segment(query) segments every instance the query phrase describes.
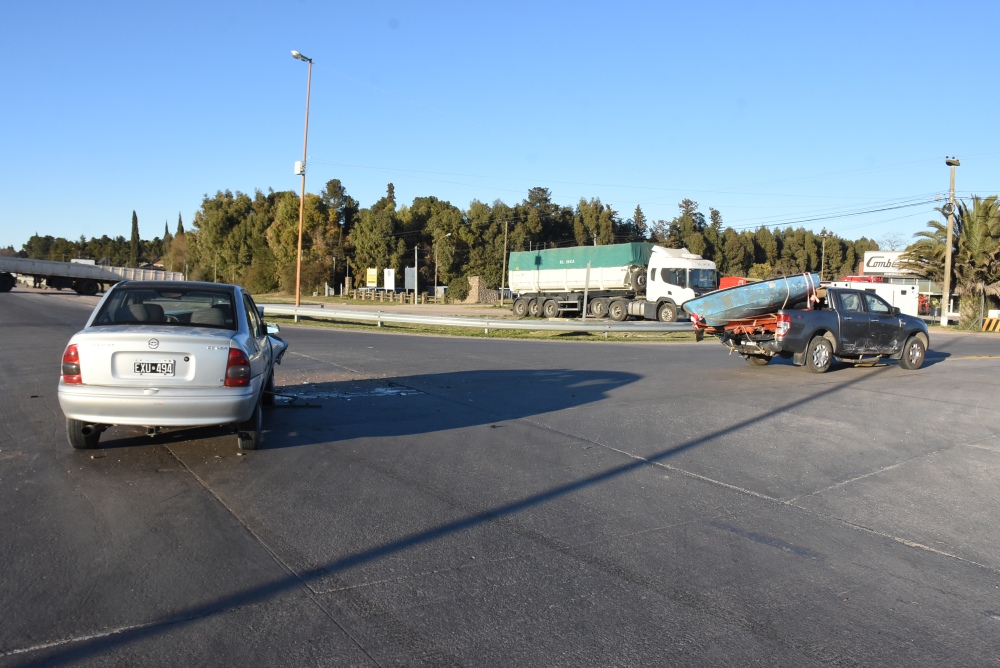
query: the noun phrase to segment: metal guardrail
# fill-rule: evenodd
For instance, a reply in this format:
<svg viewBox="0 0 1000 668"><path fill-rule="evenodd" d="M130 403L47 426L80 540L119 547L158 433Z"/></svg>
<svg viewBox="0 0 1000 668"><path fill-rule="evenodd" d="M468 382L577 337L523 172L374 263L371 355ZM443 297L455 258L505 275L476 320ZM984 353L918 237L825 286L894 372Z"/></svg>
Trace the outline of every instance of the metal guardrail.
<svg viewBox="0 0 1000 668"><path fill-rule="evenodd" d="M630 321L618 322L590 319L586 320L490 318L476 318L460 316L442 316L407 314L378 311L367 311L309 306L299 306L276 304L260 304L266 315L271 314L361 322L390 323L416 324L481 329L487 333L491 330L507 330L589 332L629 332L633 333L672 332L688 332L694 330L690 322L678 322L668 323L652 321Z"/></svg>

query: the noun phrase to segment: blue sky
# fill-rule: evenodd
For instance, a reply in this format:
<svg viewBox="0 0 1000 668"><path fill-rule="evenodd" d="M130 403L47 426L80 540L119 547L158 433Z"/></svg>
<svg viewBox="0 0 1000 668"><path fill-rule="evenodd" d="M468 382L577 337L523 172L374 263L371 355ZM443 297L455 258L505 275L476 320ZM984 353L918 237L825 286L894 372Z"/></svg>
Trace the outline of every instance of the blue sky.
<svg viewBox="0 0 1000 668"><path fill-rule="evenodd" d="M672 219L684 197L721 211L726 226L755 229L762 224L830 230L846 238L895 236L907 243L937 215L933 199L948 194L947 154L960 157L956 188L959 197L1000 193L997 62L992 26L1000 25L1000 3L986 2L598 2L352 2L101 2L5 2L0 37L3 92L0 102L0 247L20 248L33 233L67 237L129 235L135 209L143 238L161 236L166 222L173 233L180 213L188 230L204 195L221 190L299 190L292 163L301 158L307 66L289 55L294 48L314 59L306 190L317 192L334 177L365 207L375 203L392 181L399 205L432 195L465 209L473 199L517 203L535 186L548 187L557 203L574 207L580 198L599 198L628 219L639 204L649 220Z"/></svg>

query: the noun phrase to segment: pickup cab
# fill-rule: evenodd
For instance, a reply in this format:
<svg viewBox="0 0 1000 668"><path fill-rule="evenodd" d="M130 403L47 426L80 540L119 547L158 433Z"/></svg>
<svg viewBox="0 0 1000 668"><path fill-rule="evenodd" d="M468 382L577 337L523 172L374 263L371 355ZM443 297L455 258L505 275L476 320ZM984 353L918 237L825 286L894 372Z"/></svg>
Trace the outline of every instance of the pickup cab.
<svg viewBox="0 0 1000 668"><path fill-rule="evenodd" d="M919 318L903 314L875 293L856 289L820 288L810 309L805 304L762 317L730 323L713 331L722 343L755 365L766 365L776 354L816 373L826 372L837 358L850 363L874 362L882 358L898 360L900 368L909 370L918 369L923 363L929 343L927 324Z"/></svg>

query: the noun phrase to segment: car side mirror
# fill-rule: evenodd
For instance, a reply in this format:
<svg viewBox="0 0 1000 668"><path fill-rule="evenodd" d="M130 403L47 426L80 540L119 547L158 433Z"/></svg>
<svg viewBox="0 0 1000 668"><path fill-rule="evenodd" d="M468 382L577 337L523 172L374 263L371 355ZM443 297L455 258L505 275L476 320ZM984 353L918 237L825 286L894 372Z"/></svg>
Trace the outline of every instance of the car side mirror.
<svg viewBox="0 0 1000 668"><path fill-rule="evenodd" d="M892 307L892 315L896 316L900 315L901 311L900 307Z"/></svg>
<svg viewBox="0 0 1000 668"><path fill-rule="evenodd" d="M278 324L272 323L266 323L266 330L268 335L276 335L280 332L280 328Z"/></svg>

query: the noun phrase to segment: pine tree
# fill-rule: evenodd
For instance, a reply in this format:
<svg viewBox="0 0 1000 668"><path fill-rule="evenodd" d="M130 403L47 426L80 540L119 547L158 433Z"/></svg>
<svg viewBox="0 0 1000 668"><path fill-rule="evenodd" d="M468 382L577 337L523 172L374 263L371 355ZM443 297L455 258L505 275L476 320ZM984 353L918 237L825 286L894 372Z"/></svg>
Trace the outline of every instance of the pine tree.
<svg viewBox="0 0 1000 668"><path fill-rule="evenodd" d="M138 264L140 252L140 244L141 244L138 227L138 219L135 211L133 209L132 220L132 227L130 244L129 249L129 266L134 268L138 267Z"/></svg>
<svg viewBox="0 0 1000 668"><path fill-rule="evenodd" d="M185 232L181 216L179 212L178 217L177 230L174 236L182 236Z"/></svg>

